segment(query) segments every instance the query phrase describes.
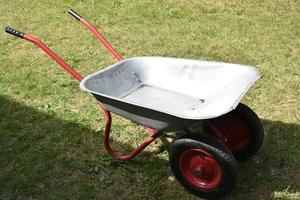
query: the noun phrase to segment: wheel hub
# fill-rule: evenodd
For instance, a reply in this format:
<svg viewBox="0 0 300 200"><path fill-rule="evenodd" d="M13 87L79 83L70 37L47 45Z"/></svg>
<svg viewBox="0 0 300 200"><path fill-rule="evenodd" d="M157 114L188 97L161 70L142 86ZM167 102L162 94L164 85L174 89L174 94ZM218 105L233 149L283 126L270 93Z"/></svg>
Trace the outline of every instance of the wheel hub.
<svg viewBox="0 0 300 200"><path fill-rule="evenodd" d="M197 166L195 169L195 174L198 176L202 176L204 174L204 170L200 167L202 166Z"/></svg>
<svg viewBox="0 0 300 200"><path fill-rule="evenodd" d="M180 164L180 168L185 179L197 187L203 188L206 189L211 189L215 188L220 184L221 180L221 168L217 160L209 153L201 149L189 149L182 153L179 160Z"/></svg>

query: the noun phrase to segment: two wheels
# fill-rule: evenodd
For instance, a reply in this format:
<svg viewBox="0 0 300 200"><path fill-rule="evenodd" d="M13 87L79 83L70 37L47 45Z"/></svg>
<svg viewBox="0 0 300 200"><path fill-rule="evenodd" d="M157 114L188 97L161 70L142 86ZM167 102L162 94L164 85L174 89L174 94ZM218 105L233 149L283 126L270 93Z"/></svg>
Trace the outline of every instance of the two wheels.
<svg viewBox="0 0 300 200"><path fill-rule="evenodd" d="M243 104L239 104L236 109L220 117L204 121L203 126L204 134L191 133L187 134L180 138L174 141L170 148L170 165L176 179L190 192L198 196L208 198L219 198L230 194L234 188L237 178L238 169L236 160L244 160L250 157L256 153L262 145L264 134L262 125L258 117L250 108Z"/></svg>

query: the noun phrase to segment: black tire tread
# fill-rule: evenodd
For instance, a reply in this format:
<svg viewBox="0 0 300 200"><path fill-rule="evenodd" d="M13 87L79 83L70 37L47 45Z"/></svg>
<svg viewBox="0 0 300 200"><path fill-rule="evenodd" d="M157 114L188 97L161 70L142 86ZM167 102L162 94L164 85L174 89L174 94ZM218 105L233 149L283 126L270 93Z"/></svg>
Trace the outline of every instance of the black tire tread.
<svg viewBox="0 0 300 200"><path fill-rule="evenodd" d="M230 111L232 112L240 117L245 121L249 128L251 133L252 139L250 143L247 148L241 151L232 152L236 160L240 161L245 160L249 158L258 152L261 147L263 143L264 135L264 130L261 122L259 118L255 112L249 107L246 105L242 103L241 103L235 108L237 109ZM205 133L209 133L209 129L205 126L205 121L203 129Z"/></svg>
<svg viewBox="0 0 300 200"><path fill-rule="evenodd" d="M218 198L223 197L231 193L235 186L236 181L238 172L237 163L235 159L231 153L226 146L213 137L206 134L201 134L191 133L177 140L171 145L170 150L170 160L171 168L177 180L190 192L198 196L203 197L210 199L214 199ZM180 169L179 162L179 158L181 153L188 149L197 147L195 148L201 148L213 155L220 165L223 173L222 178L220 185L216 188L210 190L206 190L201 188L196 187L188 182L183 176Z"/></svg>
<svg viewBox="0 0 300 200"><path fill-rule="evenodd" d="M244 119L249 126L251 132L254 136L254 140L252 141L250 146L244 151L235 153L235 156L237 160L244 160L249 158L257 153L261 147L263 143L264 135L264 130L261 122L258 116L257 115L251 108L244 104L240 103L237 108L236 111L238 115Z"/></svg>

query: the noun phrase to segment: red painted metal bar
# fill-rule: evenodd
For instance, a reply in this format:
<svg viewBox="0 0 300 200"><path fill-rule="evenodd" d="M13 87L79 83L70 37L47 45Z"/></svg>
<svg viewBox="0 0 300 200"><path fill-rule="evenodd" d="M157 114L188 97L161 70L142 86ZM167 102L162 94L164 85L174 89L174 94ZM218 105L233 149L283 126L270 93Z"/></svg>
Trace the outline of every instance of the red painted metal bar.
<svg viewBox="0 0 300 200"><path fill-rule="evenodd" d="M183 131L187 134L193 133L193 132L192 128L191 128L187 127L189 128L184 128Z"/></svg>
<svg viewBox="0 0 300 200"><path fill-rule="evenodd" d="M99 40L112 54L115 58L119 61L123 59L122 57L112 46L97 30L94 26L81 16L73 10L71 9L69 9L68 12L70 14L86 26Z"/></svg>
<svg viewBox="0 0 300 200"><path fill-rule="evenodd" d="M212 130L212 134L213 132L222 142L226 142L226 138L218 129L213 123L208 120L205 120L205 122L208 126L208 128Z"/></svg>
<svg viewBox="0 0 300 200"><path fill-rule="evenodd" d="M33 36L30 35L25 33L23 37L24 39L29 41L32 42L38 46L50 56L60 65L76 79L79 81L80 81L84 78L81 75L72 68L65 62L54 52L49 48L42 42Z"/></svg>
<svg viewBox="0 0 300 200"><path fill-rule="evenodd" d="M111 126L111 115L109 111L107 110L99 103L100 106L104 114L106 119L106 123L104 133L104 144L107 151L110 155L116 158L123 160L129 160L136 156L145 148L157 138L160 134L159 132L153 129L149 128L147 128L153 135L149 137L136 149L129 154L127 155L121 155L113 151L111 147L110 146L109 141ZM36 38L25 33L23 38L29 41L34 43L42 49L49 55L60 65L67 71L75 78L79 81L80 81L84 78L73 69L56 54L49 48L46 45Z"/></svg>
<svg viewBox="0 0 300 200"><path fill-rule="evenodd" d="M151 143L158 137L159 137L161 133L159 131L146 127L149 132L153 135L147 138L146 138L144 142L136 149L130 153L126 155L122 155L115 152L114 152L110 146L109 140L111 128L111 123L112 121L110 112L103 107L100 102L98 102L104 114L106 119L106 123L104 131L104 144L107 151L110 155L116 158L124 160L129 160L136 156ZM76 79L80 82L83 78L80 74L76 72L73 68L64 61L54 52L38 39L33 36L16 30L8 27L4 30L8 33L18 37L29 41L37 45L38 46L50 56L60 65ZM112 52L118 60L122 60L122 58L117 52L112 49L111 53ZM100 34L99 34L101 37L98 39L103 38ZM109 48L109 43L107 43Z"/></svg>
<svg viewBox="0 0 300 200"><path fill-rule="evenodd" d="M109 111L107 111L99 102L100 107L104 114L106 119L106 123L104 133L104 144L107 151L112 157L117 158L123 160L130 160L136 156L151 143L157 138L159 137L161 133L158 131L153 130L155 129L148 129L153 135L147 138L146 139L140 146L130 153L126 155L122 155L113 151L111 147L109 142L111 127L111 120L112 122L111 116Z"/></svg>
<svg viewBox="0 0 300 200"><path fill-rule="evenodd" d="M83 18L80 19L80 20L83 24L87 26L89 30L93 31L92 32L99 40L112 54L115 58L119 61L123 60L122 56L118 53L106 39L98 32L96 28L85 19Z"/></svg>
<svg viewBox="0 0 300 200"><path fill-rule="evenodd" d="M145 148L151 143L158 137L159 137L161 133L156 130L152 129L153 128L146 127L149 132L153 135L149 137L145 139L145 140L140 146L130 153L126 155L122 155L113 151L113 150L110 145L109 141L112 121L110 112L105 109L101 104L99 101L99 103L100 107L104 114L106 119L106 123L104 131L104 144L107 151L111 156L122 160L129 160L136 156ZM71 9L68 12L74 17L86 26L99 40L112 54L118 61L120 61L124 59L122 57L112 46L97 30L94 26L81 16L77 13Z"/></svg>

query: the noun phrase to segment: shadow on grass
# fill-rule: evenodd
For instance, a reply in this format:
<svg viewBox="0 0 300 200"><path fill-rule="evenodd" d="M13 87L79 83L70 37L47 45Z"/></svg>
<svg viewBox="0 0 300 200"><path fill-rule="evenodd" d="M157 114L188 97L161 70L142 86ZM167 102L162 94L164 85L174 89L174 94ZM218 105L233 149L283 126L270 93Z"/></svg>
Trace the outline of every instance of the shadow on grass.
<svg viewBox="0 0 300 200"><path fill-rule="evenodd" d="M187 193L176 181L171 181L167 178L171 175L167 160L164 156L167 151L161 151L156 154L145 152L131 161L125 162L114 159L108 156L102 145L102 136L96 131L77 123L60 119L51 114L42 112L14 101L4 96L0 96L0 199L11 198L27 199L31 198L44 199L52 198L65 199L184 199L192 199L196 198ZM234 192L232 199L255 199L259 197L276 198L275 192L291 192L299 190L299 180L295 177L299 177L299 131L299 125L263 120L267 132L265 144L258 155L246 162L240 163L240 177L237 188ZM120 143L113 141L114 146L131 151L132 147L128 144Z"/></svg>
<svg viewBox="0 0 300 200"><path fill-rule="evenodd" d="M286 123L279 121L274 121L262 119L262 121L265 131L265 137L263 146L259 153L247 161L239 163L239 169L240 173L239 180L234 199L299 199L300 197L300 139L300 126L292 123Z"/></svg>
<svg viewBox="0 0 300 200"><path fill-rule="evenodd" d="M11 199L19 198L24 199L28 199L32 197L40 199L48 198L67 199L84 199L88 198L95 199L128 199L128 197L135 199L144 198L150 196L155 198L161 196L162 192L168 185L168 174L170 174L167 160L160 158L154 154L145 151L139 156L129 162L121 161L110 157L103 148L102 131L93 130L78 123L57 118L54 113L43 112L12 100L4 96L0 96L0 199L6 198ZM128 152L134 149L129 144L112 141L112 145L116 148Z"/></svg>

